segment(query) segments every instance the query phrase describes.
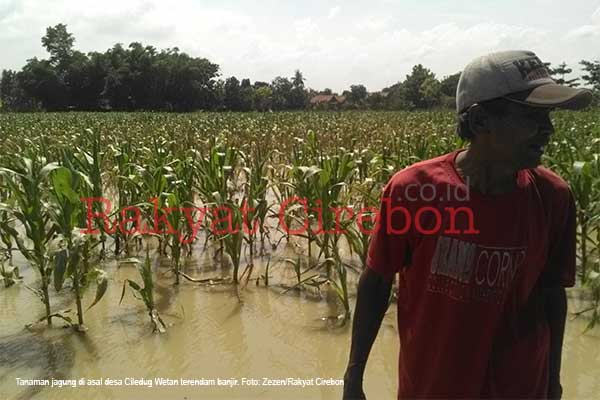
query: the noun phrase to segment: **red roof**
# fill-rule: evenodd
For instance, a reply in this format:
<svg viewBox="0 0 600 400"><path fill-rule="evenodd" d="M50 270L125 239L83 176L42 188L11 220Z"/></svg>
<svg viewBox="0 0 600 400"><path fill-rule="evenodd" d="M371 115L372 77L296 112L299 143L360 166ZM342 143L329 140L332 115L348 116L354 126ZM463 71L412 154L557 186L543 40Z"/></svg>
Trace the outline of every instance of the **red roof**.
<svg viewBox="0 0 600 400"><path fill-rule="evenodd" d="M339 104L343 103L345 101L345 97L344 96L319 94L315 96L310 99L310 103L313 104L327 103L332 102L336 102Z"/></svg>

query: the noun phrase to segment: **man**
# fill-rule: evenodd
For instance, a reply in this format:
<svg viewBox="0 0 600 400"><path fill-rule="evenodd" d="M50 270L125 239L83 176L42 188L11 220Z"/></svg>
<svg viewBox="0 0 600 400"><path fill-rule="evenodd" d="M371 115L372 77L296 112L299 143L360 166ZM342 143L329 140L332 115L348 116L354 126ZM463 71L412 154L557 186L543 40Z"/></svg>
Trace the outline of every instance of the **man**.
<svg viewBox="0 0 600 400"><path fill-rule="evenodd" d="M575 205L569 186L557 175L540 165L540 158L553 130L548 113L554 108L577 109L587 106L591 100L590 91L557 85L550 77L544 65L534 53L527 51L505 51L476 58L462 71L457 90L458 134L470 142L468 148L417 163L395 174L384 188L377 229L371 239L366 269L360 277L353 326L350 359L345 375L344 398L364 398L362 379L368 356L386 310L393 280L399 272L398 322L400 347L398 398L561 398L560 378L561 353L566 313L565 288L575 283ZM418 190L427 186L428 192Z"/></svg>

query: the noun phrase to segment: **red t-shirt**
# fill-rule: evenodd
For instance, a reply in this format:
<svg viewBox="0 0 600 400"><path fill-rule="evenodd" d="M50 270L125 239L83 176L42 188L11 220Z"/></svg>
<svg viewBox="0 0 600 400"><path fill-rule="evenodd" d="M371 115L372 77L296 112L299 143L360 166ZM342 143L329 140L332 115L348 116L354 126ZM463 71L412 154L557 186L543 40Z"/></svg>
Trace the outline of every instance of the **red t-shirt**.
<svg viewBox="0 0 600 400"><path fill-rule="evenodd" d="M556 286L571 287L575 282L575 208L573 196L568 186L558 175L543 167L518 171L516 190L501 195L484 195L473 189L468 194L467 187L455 168L457 151L415 164L395 174L385 187L380 208L378 229L372 236L367 260L368 267L388 277L400 274L398 297L398 324L401 347L399 361L399 398L486 398L538 398L546 396L548 387L549 330L544 315L540 288Z"/></svg>

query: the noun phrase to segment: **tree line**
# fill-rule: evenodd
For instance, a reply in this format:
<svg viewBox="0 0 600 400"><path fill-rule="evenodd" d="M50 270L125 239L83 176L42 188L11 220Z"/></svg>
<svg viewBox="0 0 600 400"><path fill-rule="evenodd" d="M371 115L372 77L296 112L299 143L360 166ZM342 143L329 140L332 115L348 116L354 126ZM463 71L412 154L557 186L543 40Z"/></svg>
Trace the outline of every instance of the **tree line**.
<svg viewBox="0 0 600 400"><path fill-rule="evenodd" d="M152 46L133 41L127 48L118 43L104 53L98 52L81 53L74 48L75 39L63 23L47 28L42 44L49 54L49 59L30 58L20 71L3 70L0 82L0 109L7 111L130 111L145 110L186 112L198 110L231 111L301 110L311 108L398 110L428 109L439 107L453 108L460 72L438 79L432 71L420 64L414 66L405 79L378 92L370 93L364 85L356 84L338 95L329 89L319 91L305 87L303 74L297 69L292 77L276 77L270 83L232 77L223 80L219 76L219 66L204 58L192 57L175 47L159 50ZM585 74L580 77L568 78L572 71L564 62L555 67L546 65L556 82L574 87L584 84L594 89L596 98L600 100L600 61L581 60L580 65Z"/></svg>

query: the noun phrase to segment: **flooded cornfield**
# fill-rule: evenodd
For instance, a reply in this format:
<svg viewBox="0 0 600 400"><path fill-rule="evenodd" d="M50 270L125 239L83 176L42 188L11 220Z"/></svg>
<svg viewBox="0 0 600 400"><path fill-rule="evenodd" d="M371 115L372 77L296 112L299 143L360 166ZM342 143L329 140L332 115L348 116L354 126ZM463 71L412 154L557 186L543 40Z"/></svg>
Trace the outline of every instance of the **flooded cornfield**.
<svg viewBox="0 0 600 400"><path fill-rule="evenodd" d="M257 276L263 273L267 261L275 284L268 287L250 282L240 294L232 285L184 283L174 287L166 259L155 255L151 262L156 277L155 288L156 307L167 327L165 335L154 334L142 304L128 294L119 305L124 279L137 279L137 271L133 263L108 260L103 266L110 278L104 299L88 312L86 334L78 333L57 320L50 328L42 322L24 327L43 316L38 299L25 285L36 286L36 274L19 256L14 258L24 278L23 284L3 290L0 300L3 318L0 327L0 391L2 399L109 399L132 398L162 399L166 398L193 399L207 398L238 399L258 397L268 399L293 398L340 399L342 391L341 381L346 366L350 342L350 327L330 317L338 315L343 308L335 294L326 292L289 290L295 278L294 267L284 261L294 254L293 245L283 247L279 250L256 260ZM596 369L600 362L600 334L596 329L585 333L586 320L570 317L566 329L562 374L565 398L594 398L600 390ZM397 384L398 341L395 304L391 304L373 348L365 378L365 391L372 399L394 398ZM213 249L209 249L187 260L183 268L186 274L199 278L225 278L231 275L231 266L215 262ZM64 294L53 298L53 307L58 310L73 310L75 306L70 295ZM289 378L304 380L305 385L283 386L280 382ZM19 385L18 380L47 380L47 385ZM94 292L84 295L84 304L92 302ZM583 303L571 299L571 312Z"/></svg>
<svg viewBox="0 0 600 400"><path fill-rule="evenodd" d="M0 189L0 399L241 398L340 398L350 347L350 333L358 276L366 267L367 251L383 187L394 172L414 163L463 147L454 134L454 116L451 112L411 113L361 113L177 114L148 113L0 115ZM570 182L577 205L577 286L568 290L571 304L563 350L562 379L565 398L596 398L600 385L596 370L600 360L600 331L594 325L600 320L599 147L597 116L594 112L556 114L556 133L542 161ZM369 399L395 398L397 388L399 343L394 298L368 360L364 386Z"/></svg>

